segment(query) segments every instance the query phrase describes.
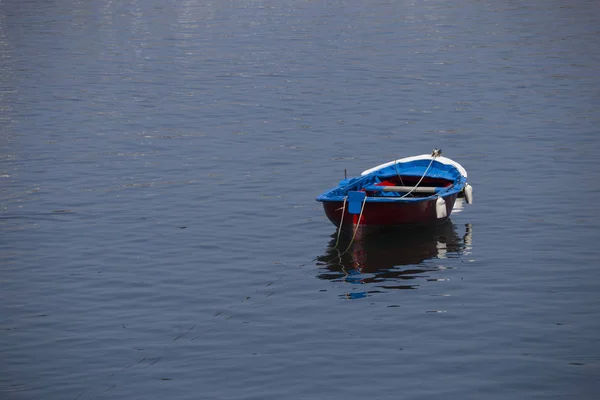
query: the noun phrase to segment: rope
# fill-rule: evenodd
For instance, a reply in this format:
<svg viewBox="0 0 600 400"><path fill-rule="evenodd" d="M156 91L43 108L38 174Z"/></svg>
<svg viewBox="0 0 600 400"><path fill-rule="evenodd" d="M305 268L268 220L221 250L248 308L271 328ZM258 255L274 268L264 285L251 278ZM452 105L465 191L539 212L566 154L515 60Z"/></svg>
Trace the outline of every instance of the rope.
<svg viewBox="0 0 600 400"><path fill-rule="evenodd" d="M346 249L341 253L340 253L338 248L339 240L342 228L344 214L346 202L346 198L344 198L343 212L341 221L338 230L337 238L335 246L332 248L338 252L337 258L339 259L341 265L341 257L349 251L355 239L358 229L359 229L366 202L367 196L365 196L362 203L360 212L359 217L353 232L353 235ZM336 258L327 261L328 264Z"/></svg>
<svg viewBox="0 0 600 400"><path fill-rule="evenodd" d="M424 173L420 179L417 183L409 192L404 195L400 197L400 199L404 198L411 194L419 185L426 175L434 160L437 156L438 155L432 155L432 158L429 164Z"/></svg>
<svg viewBox="0 0 600 400"><path fill-rule="evenodd" d="M401 175L398 169L398 160L396 160L395 163L395 168L398 176L403 187L404 186L405 186L402 179Z"/></svg>
<svg viewBox="0 0 600 400"><path fill-rule="evenodd" d="M340 254L340 257L346 253L351 247L354 241L357 232L360 226L360 223L363 213L366 202L367 196L365 196L361 207L361 211L353 233L353 235L350 242L348 246L344 252Z"/></svg>
<svg viewBox="0 0 600 400"><path fill-rule="evenodd" d="M336 242L334 247L336 250L339 243L339 240L342 228L345 211L346 205L347 197L348 196L344 197L344 201L342 209L342 215L340 224L338 228L338 230Z"/></svg>

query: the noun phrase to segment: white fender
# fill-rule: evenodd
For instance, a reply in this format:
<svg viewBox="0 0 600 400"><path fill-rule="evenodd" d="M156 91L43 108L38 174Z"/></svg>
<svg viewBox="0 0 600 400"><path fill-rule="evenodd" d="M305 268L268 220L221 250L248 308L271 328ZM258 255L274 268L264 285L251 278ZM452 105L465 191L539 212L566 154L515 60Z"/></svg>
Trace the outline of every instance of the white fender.
<svg viewBox="0 0 600 400"><path fill-rule="evenodd" d="M473 190L472 186L467 183L464 189L465 198L468 205L473 203Z"/></svg>
<svg viewBox="0 0 600 400"><path fill-rule="evenodd" d="M438 219L444 218L447 217L446 204L445 200L441 197L437 197L439 198L436 201L436 214Z"/></svg>

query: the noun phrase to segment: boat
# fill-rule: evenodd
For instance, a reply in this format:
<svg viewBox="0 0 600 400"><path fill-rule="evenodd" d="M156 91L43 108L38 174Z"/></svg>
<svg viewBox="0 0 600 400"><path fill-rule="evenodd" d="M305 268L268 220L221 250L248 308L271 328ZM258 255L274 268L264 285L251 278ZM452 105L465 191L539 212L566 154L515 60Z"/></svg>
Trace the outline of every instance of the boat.
<svg viewBox="0 0 600 400"><path fill-rule="evenodd" d="M467 172L460 164L448 158L441 156L441 150L435 148L432 153L394 160L363 171L360 176L341 180L338 186L323 193L316 200L322 203L326 215L330 221L342 231L362 235L390 230L407 229L436 226L445 223L450 216L456 200L458 196L464 196L467 203L472 204L472 188L467 181Z"/></svg>

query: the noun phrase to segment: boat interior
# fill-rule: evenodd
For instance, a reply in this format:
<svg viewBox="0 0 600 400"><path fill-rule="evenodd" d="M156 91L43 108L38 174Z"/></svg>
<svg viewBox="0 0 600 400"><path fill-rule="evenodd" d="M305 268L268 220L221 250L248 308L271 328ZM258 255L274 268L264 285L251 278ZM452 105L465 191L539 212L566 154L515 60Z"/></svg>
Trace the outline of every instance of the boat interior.
<svg viewBox="0 0 600 400"><path fill-rule="evenodd" d="M399 175L394 175L386 178L375 177L374 182L364 186L363 190L367 192L367 197L399 197L409 195L406 197L428 197L452 186L454 181L448 179L428 177L424 177L421 181L421 176Z"/></svg>

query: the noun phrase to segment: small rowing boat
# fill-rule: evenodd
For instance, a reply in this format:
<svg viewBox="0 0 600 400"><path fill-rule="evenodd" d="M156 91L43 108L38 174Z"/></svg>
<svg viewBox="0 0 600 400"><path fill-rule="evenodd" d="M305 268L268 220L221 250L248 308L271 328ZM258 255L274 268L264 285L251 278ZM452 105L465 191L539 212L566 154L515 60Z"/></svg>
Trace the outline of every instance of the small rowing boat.
<svg viewBox="0 0 600 400"><path fill-rule="evenodd" d="M458 196L464 196L468 204L472 204L472 188L467 181L467 172L460 164L448 158L441 156L441 150L435 149L432 154L428 154L404 158L382 164L364 171L357 177L341 180L338 186L320 195L316 200L323 203L325 213L329 220L342 230L356 233L359 227L363 234L401 228L411 228L440 225L448 220Z"/></svg>

